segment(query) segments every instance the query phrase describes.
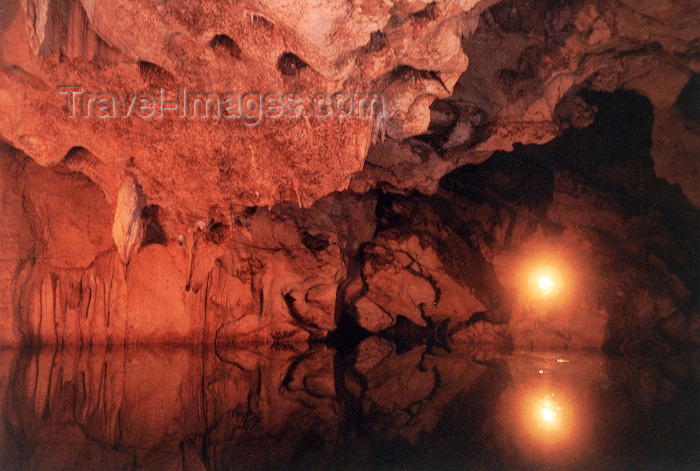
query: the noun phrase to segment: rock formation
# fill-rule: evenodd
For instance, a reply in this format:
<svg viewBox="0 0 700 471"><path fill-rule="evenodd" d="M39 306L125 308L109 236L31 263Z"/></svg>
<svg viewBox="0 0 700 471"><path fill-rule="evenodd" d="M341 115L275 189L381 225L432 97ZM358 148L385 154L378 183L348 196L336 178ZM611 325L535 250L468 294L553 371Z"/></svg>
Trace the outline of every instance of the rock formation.
<svg viewBox="0 0 700 471"><path fill-rule="evenodd" d="M698 185L698 94L700 11L693 2L605 1L558 2L513 0L350 2L253 1L229 2L100 2L92 0L10 0L0 10L0 344L114 345L131 343L292 344L333 338L333 331L392 336L402 329L444 345L458 341L502 346L581 347L661 353L700 341L698 251L700 191ZM570 289L559 301L535 302L523 293L528 264L539 257L560 267ZM340 118L346 109L336 94L331 118L317 98L338 92L367 106L368 114ZM266 94L298 98L282 111L305 114L273 117L277 103ZM232 97L234 112L221 116L223 96Z"/></svg>

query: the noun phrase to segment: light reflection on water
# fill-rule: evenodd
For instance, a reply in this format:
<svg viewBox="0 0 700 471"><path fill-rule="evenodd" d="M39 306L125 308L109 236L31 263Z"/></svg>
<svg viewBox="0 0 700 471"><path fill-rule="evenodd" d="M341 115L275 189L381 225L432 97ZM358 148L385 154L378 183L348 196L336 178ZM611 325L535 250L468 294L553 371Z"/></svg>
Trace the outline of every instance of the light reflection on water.
<svg viewBox="0 0 700 471"><path fill-rule="evenodd" d="M654 364L647 360L610 359L591 352L488 354L457 346L450 353L417 347L401 354L386 340L367 338L353 354L342 356L322 345L303 351L262 347L254 351L231 349L131 347L126 349L43 350L38 352L0 350L0 470L164 469L170 470L237 469L692 469L698 458L697 358L681 358Z"/></svg>

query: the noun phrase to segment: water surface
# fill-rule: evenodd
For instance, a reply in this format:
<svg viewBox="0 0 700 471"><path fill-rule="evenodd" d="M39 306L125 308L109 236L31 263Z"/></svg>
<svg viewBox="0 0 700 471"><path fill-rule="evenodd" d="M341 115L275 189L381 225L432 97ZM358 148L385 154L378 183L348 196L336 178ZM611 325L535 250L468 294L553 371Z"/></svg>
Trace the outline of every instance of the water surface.
<svg viewBox="0 0 700 471"><path fill-rule="evenodd" d="M422 346L400 351L388 341L373 337L364 340L352 353L342 355L321 344L303 352L290 347L245 349L149 347L24 350L0 350L0 470L121 470L144 469L173 470L298 470L547 469L614 470L619 469L698 469L699 455L697 356L661 360L609 358L593 352L517 352L505 355L459 345L448 351Z"/></svg>

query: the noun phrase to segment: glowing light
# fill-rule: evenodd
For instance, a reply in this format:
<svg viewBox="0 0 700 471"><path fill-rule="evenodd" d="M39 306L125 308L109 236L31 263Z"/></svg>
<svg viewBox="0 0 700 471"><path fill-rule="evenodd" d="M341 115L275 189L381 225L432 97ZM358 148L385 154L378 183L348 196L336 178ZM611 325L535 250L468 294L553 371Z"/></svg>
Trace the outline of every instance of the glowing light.
<svg viewBox="0 0 700 471"><path fill-rule="evenodd" d="M587 418L582 415L577 396L579 392L577 387L571 388L565 381L561 381L562 376L552 375L545 378L537 375L537 370L529 372L522 371L529 378L527 385L517 389L510 399L516 411L513 432L514 442L520 453L533 461L542 464L535 469L572 469L575 461L585 449L579 446L590 436Z"/></svg>
<svg viewBox="0 0 700 471"><path fill-rule="evenodd" d="M547 275L541 275L538 280L538 286L541 291L543 295L550 295L555 285L555 284L551 277Z"/></svg>
<svg viewBox="0 0 700 471"><path fill-rule="evenodd" d="M531 270L529 278L529 284L533 297L542 299L555 297L559 294L563 287L563 280L559 271L553 265L538 265Z"/></svg>
<svg viewBox="0 0 700 471"><path fill-rule="evenodd" d="M540 409L540 413L542 418L545 422L551 423L555 423L554 422L557 416L557 412L552 408L548 406L544 406Z"/></svg>
<svg viewBox="0 0 700 471"><path fill-rule="evenodd" d="M562 414L563 408L553 399L553 395L549 396L546 396L537 401L535 409L535 417L539 427L548 431L554 431L559 429L562 424Z"/></svg>

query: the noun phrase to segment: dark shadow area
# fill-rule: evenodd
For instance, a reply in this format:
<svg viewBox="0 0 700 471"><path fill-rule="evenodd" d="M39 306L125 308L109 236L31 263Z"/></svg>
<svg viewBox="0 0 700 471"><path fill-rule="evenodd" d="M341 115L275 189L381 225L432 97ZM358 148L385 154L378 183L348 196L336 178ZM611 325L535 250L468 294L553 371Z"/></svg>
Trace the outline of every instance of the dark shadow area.
<svg viewBox="0 0 700 471"><path fill-rule="evenodd" d="M681 110L685 118L696 123L700 123L700 74L694 73L679 95L674 105L677 109Z"/></svg>
<svg viewBox="0 0 700 471"><path fill-rule="evenodd" d="M227 35L223 34L217 34L210 40L209 45L214 51L220 54L224 53L235 59L240 59L241 55L241 50L237 43L233 39Z"/></svg>
<svg viewBox="0 0 700 471"><path fill-rule="evenodd" d="M309 66L305 62L296 55L287 51L278 58L277 66L283 76L295 76L299 74L301 70Z"/></svg>
<svg viewBox="0 0 700 471"><path fill-rule="evenodd" d="M142 248L151 244L155 244L166 245L167 239L165 232L160 222L161 214L160 216L161 208L157 205L149 205L144 207L141 214L141 218L143 229L143 237L141 243Z"/></svg>
<svg viewBox="0 0 700 471"><path fill-rule="evenodd" d="M516 253L533 240L545 240L554 247L567 237L588 240L594 251L580 263L588 265L598 298L595 302L609 313L606 352L661 354L671 348L693 348L682 331L668 327L675 322L680 325L697 315L700 297L700 212L687 201L680 188L656 176L650 152L654 110L646 98L632 91L598 92L583 90L579 95L598 110L594 123L583 129L570 128L559 137L543 145L516 146L512 152L497 152L483 164L463 166L442 178L439 192L428 199L441 221L472 247L497 258L501 254ZM660 314L662 298L674 305L666 314ZM692 102L692 80L686 88L684 102Z"/></svg>

